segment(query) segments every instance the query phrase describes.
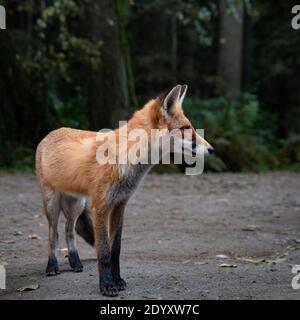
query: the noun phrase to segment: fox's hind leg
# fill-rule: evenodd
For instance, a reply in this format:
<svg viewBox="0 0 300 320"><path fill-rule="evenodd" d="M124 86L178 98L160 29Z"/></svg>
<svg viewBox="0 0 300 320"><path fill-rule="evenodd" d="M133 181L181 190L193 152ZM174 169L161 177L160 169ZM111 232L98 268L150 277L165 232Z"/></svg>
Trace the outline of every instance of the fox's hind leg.
<svg viewBox="0 0 300 320"><path fill-rule="evenodd" d="M44 207L46 216L48 220L49 228L49 249L48 262L46 270L46 274L49 276L55 275L59 273L58 262L57 258L58 240L58 233L57 228L60 211L60 193L48 187L42 187L43 199Z"/></svg>
<svg viewBox="0 0 300 320"><path fill-rule="evenodd" d="M66 218L65 232L66 240L68 248L68 257L70 265L73 271L78 272L82 272L83 268L82 264L80 260L76 246L75 239L75 228L76 222L78 218L82 213L85 207L86 200L83 198L79 198L64 194L62 194L62 199L61 203L62 205L62 209Z"/></svg>

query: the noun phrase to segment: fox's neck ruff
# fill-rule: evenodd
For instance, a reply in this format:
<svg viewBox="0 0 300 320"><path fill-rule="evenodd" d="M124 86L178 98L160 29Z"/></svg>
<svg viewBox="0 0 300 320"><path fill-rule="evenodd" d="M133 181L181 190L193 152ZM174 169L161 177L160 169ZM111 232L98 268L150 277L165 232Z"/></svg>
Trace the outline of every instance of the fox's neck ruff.
<svg viewBox="0 0 300 320"><path fill-rule="evenodd" d="M134 114L126 125L117 130L119 145L119 158L128 159L129 157L128 151L138 143L138 158L136 162L129 161L125 164L117 164L118 169L121 177L126 179L139 181L155 164L150 162L151 154L151 150L153 142L151 138L151 133L154 128L154 122L156 119L155 113L159 107L157 104L156 100L151 100L141 109L134 113ZM141 132L141 135L138 135L138 139L133 142L130 138L130 134L133 132ZM122 145L122 137L124 139Z"/></svg>

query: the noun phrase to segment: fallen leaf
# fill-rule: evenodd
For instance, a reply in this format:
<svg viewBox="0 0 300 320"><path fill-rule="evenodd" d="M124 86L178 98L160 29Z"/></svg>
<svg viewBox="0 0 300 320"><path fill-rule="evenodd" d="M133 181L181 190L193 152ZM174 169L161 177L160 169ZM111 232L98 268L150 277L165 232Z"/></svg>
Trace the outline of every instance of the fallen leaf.
<svg viewBox="0 0 300 320"><path fill-rule="evenodd" d="M15 243L15 241L13 240L0 240L0 243L9 244Z"/></svg>
<svg viewBox="0 0 300 320"><path fill-rule="evenodd" d="M28 238L31 239L40 239L40 237L38 235L34 234L31 235L30 234Z"/></svg>
<svg viewBox="0 0 300 320"><path fill-rule="evenodd" d="M277 258L269 260L268 259L268 263L273 265L278 264L285 261L287 259L282 257L277 257Z"/></svg>
<svg viewBox="0 0 300 320"><path fill-rule="evenodd" d="M36 290L40 287L39 284L29 284L17 289L17 291L21 292L28 291Z"/></svg>
<svg viewBox="0 0 300 320"><path fill-rule="evenodd" d="M195 265L204 265L208 263L209 262L201 261L203 262L200 261L198 262L194 262Z"/></svg>
<svg viewBox="0 0 300 320"><path fill-rule="evenodd" d="M223 263L219 265L219 267L226 268L235 268L238 266L234 264L232 264Z"/></svg>
<svg viewBox="0 0 300 320"><path fill-rule="evenodd" d="M190 262L192 260L190 259L183 261L182 264L186 264Z"/></svg>
<svg viewBox="0 0 300 320"><path fill-rule="evenodd" d="M215 256L217 259L228 259L229 257L228 256L223 254L220 254Z"/></svg>
<svg viewBox="0 0 300 320"><path fill-rule="evenodd" d="M259 227L260 226L254 225L248 225L244 228L242 228L242 231L256 231Z"/></svg>
<svg viewBox="0 0 300 320"><path fill-rule="evenodd" d="M16 236L23 235L23 232L19 231L15 231L13 235Z"/></svg>
<svg viewBox="0 0 300 320"><path fill-rule="evenodd" d="M243 261L248 263L257 264L257 265L260 264L265 263L267 262L266 258L262 257L258 258L244 258L242 259Z"/></svg>

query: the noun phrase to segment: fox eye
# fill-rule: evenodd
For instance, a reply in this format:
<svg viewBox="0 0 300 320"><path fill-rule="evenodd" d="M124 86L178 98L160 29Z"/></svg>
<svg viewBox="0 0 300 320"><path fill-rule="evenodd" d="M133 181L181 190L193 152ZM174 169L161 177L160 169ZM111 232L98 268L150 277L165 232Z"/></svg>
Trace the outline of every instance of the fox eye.
<svg viewBox="0 0 300 320"><path fill-rule="evenodd" d="M181 132L182 131L190 129L192 129L188 126L182 126L184 127L180 127Z"/></svg>

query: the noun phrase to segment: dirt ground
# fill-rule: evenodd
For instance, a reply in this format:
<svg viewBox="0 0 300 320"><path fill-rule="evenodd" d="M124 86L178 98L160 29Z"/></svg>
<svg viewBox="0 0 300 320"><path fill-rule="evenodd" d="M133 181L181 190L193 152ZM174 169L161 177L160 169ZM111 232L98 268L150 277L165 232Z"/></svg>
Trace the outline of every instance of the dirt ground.
<svg viewBox="0 0 300 320"><path fill-rule="evenodd" d="M122 245L121 264L122 276L127 282L127 290L120 293L119 299L300 299L300 291L292 288L292 266L300 263L300 175L287 173L273 173L271 174L207 174L195 177L180 175L148 175L128 206L126 214ZM8 174L0 173L0 264L5 265L7 276L7 290L0 290L0 299L106 299L99 294L95 255L94 249L78 239L79 252L84 266L83 273L72 273L67 261L65 249L63 215L60 222L60 264L61 274L55 277L46 277L44 273L47 260L47 222L42 210L40 193L34 175L30 174ZM39 284L38 290L18 292L17 289L27 284Z"/></svg>

